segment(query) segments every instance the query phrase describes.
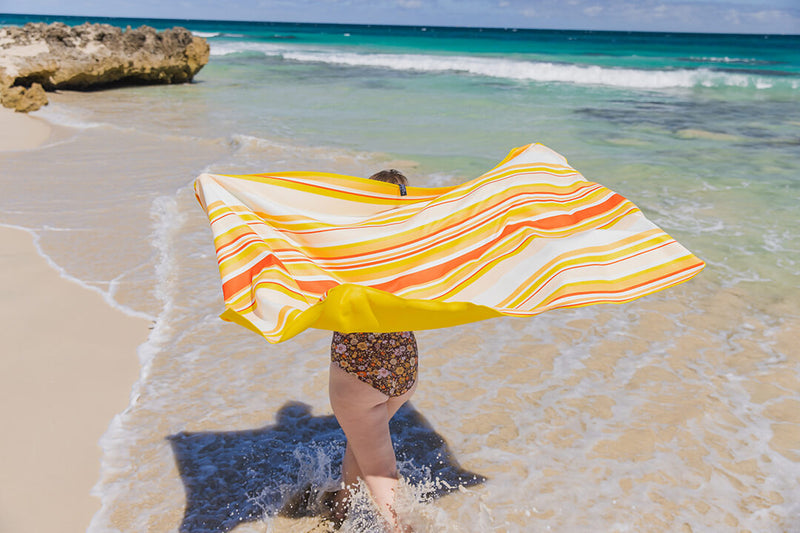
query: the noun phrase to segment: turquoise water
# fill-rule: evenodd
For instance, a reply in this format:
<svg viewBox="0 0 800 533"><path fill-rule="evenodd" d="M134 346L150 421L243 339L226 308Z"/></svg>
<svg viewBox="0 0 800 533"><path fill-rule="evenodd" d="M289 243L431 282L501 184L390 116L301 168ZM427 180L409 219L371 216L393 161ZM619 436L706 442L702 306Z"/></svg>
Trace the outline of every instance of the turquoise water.
<svg viewBox="0 0 800 533"><path fill-rule="evenodd" d="M800 358L794 341L800 322L800 62L800 37L359 26L107 19L91 19L119 25L185 26L209 40L211 58L192 84L51 95L51 104L35 114L59 126L51 143L35 151L2 154L0 222L34 230L41 249L68 275L106 294L116 306L154 319L154 331L139 351L143 369L129 409L113 422L104 440L104 475L97 489L105 504L91 527L96 531L176 531L187 505L169 436L197 430L227 450L219 457L199 452L197 484L224 461L258 450L231 432L274 425L291 400L305 402L317 418L330 415L325 392L327 333L310 331L290 343L269 347L248 332L220 322L221 296L209 230L190 188L197 173L310 169L366 175L386 166L400 167L419 186L450 185L482 174L516 146L538 141L564 154L579 172L629 197L653 220L709 264L690 284L621 307L603 306L548 314L531 321L495 320L448 330L420 332L422 382L413 402L464 468L486 480L427 502L420 491L415 511L430 531L661 531L687 523L692 531L790 531L797 512L800 421L788 413L800 411ZM326 425L322 444L289 416L299 436L316 444L281 450L281 459L244 462L258 472L247 479L249 495L217 487L237 502L242 531L306 531L309 523L275 516L285 498L308 482L318 488L333 479L341 442ZM626 450L630 435L652 434L653 450L636 459L615 457L607 443ZM403 463L404 474L419 481L433 462L424 456ZM298 479L289 456L314 456ZM214 512L189 506L191 524ZM400 433L399 445L414 448L414 431ZM0 24L23 24L27 17L0 15ZM280 483L262 472L271 466L281 473ZM85 19L57 17L72 25Z"/></svg>

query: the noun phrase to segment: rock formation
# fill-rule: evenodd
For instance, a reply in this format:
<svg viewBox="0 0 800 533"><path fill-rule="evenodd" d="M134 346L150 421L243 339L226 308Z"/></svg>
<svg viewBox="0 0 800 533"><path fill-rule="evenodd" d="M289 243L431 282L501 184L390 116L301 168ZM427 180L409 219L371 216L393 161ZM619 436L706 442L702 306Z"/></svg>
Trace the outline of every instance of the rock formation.
<svg viewBox="0 0 800 533"><path fill-rule="evenodd" d="M32 111L48 103L44 90L67 89L82 90L120 84L157 84L189 82L208 61L210 48L204 38L193 36L188 30L178 27L159 32L148 26L125 30L106 24L85 24L73 27L60 23L29 23L22 27L9 26L0 29L0 104L21 111Z"/></svg>

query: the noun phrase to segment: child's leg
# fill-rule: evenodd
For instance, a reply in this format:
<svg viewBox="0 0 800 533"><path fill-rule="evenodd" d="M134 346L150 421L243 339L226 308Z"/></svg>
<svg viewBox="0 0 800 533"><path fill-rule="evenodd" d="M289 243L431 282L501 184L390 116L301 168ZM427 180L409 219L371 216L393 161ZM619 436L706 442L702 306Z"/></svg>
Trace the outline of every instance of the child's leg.
<svg viewBox="0 0 800 533"><path fill-rule="evenodd" d="M337 364L332 363L330 370L330 394L331 404L335 415L347 437L347 447L351 453L346 452L343 467L343 477L347 485L362 477L384 517L392 524L397 524L393 508L394 494L397 484L396 460L390 436L388 423L391 416L402 405L403 397L391 398L342 370ZM403 396L409 398L413 390Z"/></svg>

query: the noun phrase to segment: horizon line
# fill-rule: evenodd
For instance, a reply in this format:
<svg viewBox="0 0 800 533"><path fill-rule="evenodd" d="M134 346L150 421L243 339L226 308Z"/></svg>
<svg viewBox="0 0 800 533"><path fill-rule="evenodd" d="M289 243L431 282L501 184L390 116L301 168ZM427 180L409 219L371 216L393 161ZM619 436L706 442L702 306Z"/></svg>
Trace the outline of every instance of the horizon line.
<svg viewBox="0 0 800 533"><path fill-rule="evenodd" d="M450 26L435 24L428 25L420 24L396 24L352 22L323 22L301 21L267 20L217 19L198 19L155 16L148 17L142 16L77 15L57 14L0 12L0 17L6 15L36 17L57 17L80 18L138 20L180 21L191 22L221 22L244 23L283 24L343 26L386 27L419 28L424 29L432 28L441 29L498 30L513 31L553 31L576 32L610 33L651 34L713 35L718 36L761 36L800 37L800 34L786 33L746 33L724 32L701 32L674 30L620 30L598 29L556 28L538 28L503 26Z"/></svg>

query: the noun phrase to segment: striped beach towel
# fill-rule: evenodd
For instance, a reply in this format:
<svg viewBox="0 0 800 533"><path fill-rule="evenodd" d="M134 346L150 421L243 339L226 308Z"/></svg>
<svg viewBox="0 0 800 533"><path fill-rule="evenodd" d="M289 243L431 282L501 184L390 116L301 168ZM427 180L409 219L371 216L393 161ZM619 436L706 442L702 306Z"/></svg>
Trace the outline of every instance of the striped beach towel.
<svg viewBox="0 0 800 533"><path fill-rule="evenodd" d="M645 217L631 201L600 185L586 180L560 155L538 143L514 149L499 165L480 177L457 186L434 188L410 187L402 197L397 185L362 178L317 172L282 172L248 175L203 174L196 179L195 192L211 223L226 309L220 318L241 324L273 343L284 341L310 327L345 332L382 332L441 328L499 316L532 316L548 310L602 303L623 303L685 281L698 274L705 264Z"/></svg>

